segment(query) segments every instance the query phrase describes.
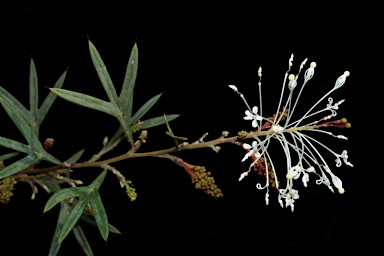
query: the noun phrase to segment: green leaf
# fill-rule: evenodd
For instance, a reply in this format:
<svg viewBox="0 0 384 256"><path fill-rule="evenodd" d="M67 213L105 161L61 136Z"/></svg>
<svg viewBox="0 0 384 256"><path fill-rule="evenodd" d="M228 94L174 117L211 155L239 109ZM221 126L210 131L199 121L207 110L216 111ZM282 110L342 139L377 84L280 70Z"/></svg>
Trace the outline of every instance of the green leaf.
<svg viewBox="0 0 384 256"><path fill-rule="evenodd" d="M79 224L76 224L73 229L73 232L79 244L83 250L86 255L89 256L93 256L93 253L91 248L86 237Z"/></svg>
<svg viewBox="0 0 384 256"><path fill-rule="evenodd" d="M86 149L83 149L79 151L73 155L64 162L68 163L76 163L81 157L85 150Z"/></svg>
<svg viewBox="0 0 384 256"><path fill-rule="evenodd" d="M51 91L60 97L73 103L89 108L103 112L116 117L118 116L119 111L114 105L110 103L88 95L75 92L63 89L55 88L50 88Z"/></svg>
<svg viewBox="0 0 384 256"><path fill-rule="evenodd" d="M54 207L57 204L62 201L66 199L77 197L81 197L86 195L90 193L91 189L87 187L73 187L69 188L65 188L58 191L51 196L47 202L44 208L44 213L48 211Z"/></svg>
<svg viewBox="0 0 384 256"><path fill-rule="evenodd" d="M33 156L29 155L22 159L6 167L0 171L0 179L2 179L15 174L39 162L39 159Z"/></svg>
<svg viewBox="0 0 384 256"><path fill-rule="evenodd" d="M17 152L13 152L11 153L5 154L0 156L0 161L4 161L13 157L17 156L19 153Z"/></svg>
<svg viewBox="0 0 384 256"><path fill-rule="evenodd" d="M147 129L160 125L164 124L165 122L164 116L160 116L158 117L157 117L149 119L142 121L144 122L142 126L141 125L141 129ZM175 119L181 115L176 114L172 114L170 115L166 115L166 117L168 121L169 122Z"/></svg>
<svg viewBox="0 0 384 256"><path fill-rule="evenodd" d="M33 59L31 59L30 68L29 84L30 104L30 111L33 117L36 121L38 106L38 101L39 97L38 92L38 82L36 68L34 64Z"/></svg>
<svg viewBox="0 0 384 256"><path fill-rule="evenodd" d="M98 52L94 45L89 40L89 49L92 60L93 63L98 75L101 82L106 92L111 103L117 108L118 106L118 98L113 84L105 65L104 64L101 57Z"/></svg>
<svg viewBox="0 0 384 256"><path fill-rule="evenodd" d="M97 226L97 225L93 217L86 212L88 211L84 211L83 215L81 216L81 220L83 220L83 221L92 225ZM121 233L117 228L110 224L108 224L108 228L110 232L118 234L122 234Z"/></svg>
<svg viewBox="0 0 384 256"><path fill-rule="evenodd" d="M54 234L52 239L48 256L55 256L57 255L59 251L61 246L58 242L59 235L62 229L62 227L70 212L71 208L67 203L63 202L61 202L61 206L57 222Z"/></svg>
<svg viewBox="0 0 384 256"><path fill-rule="evenodd" d="M23 135L29 144L34 147L38 147L39 144L42 147L37 137L33 132L33 131L30 126L17 110L17 109L12 106L9 102L2 98L0 98L0 102L12 120Z"/></svg>
<svg viewBox="0 0 384 256"><path fill-rule="evenodd" d="M100 174L89 186L90 188L94 188L98 190L104 179L106 175L107 171L105 169L104 171L100 173Z"/></svg>
<svg viewBox="0 0 384 256"><path fill-rule="evenodd" d="M29 146L16 141L6 138L0 136L0 145L4 147L9 148L16 151L25 153L30 154L32 154L31 148Z"/></svg>
<svg viewBox="0 0 384 256"><path fill-rule="evenodd" d="M166 134L174 139L178 140L182 140L186 141L189 140L185 137L176 136L167 131L166 130Z"/></svg>
<svg viewBox="0 0 384 256"><path fill-rule="evenodd" d="M2 87L0 85L0 97L4 99L18 112L19 112L22 117L30 124L31 124L30 115L29 111L15 98L6 90Z"/></svg>
<svg viewBox="0 0 384 256"><path fill-rule="evenodd" d="M59 165L61 164L61 161L56 158L47 152L48 151L43 150L42 152L40 149L38 153L37 151L37 154L41 160L44 160L54 164Z"/></svg>
<svg viewBox="0 0 384 256"><path fill-rule="evenodd" d="M132 130L130 124L128 123L127 122L125 118L121 116L122 117L118 117L118 119L120 123L120 124L124 131L126 136L127 136L128 140L133 147L134 143L133 139Z"/></svg>
<svg viewBox="0 0 384 256"><path fill-rule="evenodd" d="M93 195L90 200L90 204L91 204L95 219L96 222L101 235L105 241L107 240L109 232L108 225L108 220L106 212L102 202L98 191L97 190L93 192Z"/></svg>
<svg viewBox="0 0 384 256"><path fill-rule="evenodd" d="M55 100L57 96L57 95L52 92L50 92L43 102L40 108L39 107L37 118L38 116L37 123L39 125L41 125L42 121L43 121L52 105ZM67 71L65 71L59 78L56 82L53 88L61 88L64 82L66 75Z"/></svg>
<svg viewBox="0 0 384 256"><path fill-rule="evenodd" d="M141 107L140 108L131 119L130 125L133 126L140 118L144 116L151 107L158 101L162 94L162 93L153 97L149 100Z"/></svg>
<svg viewBox="0 0 384 256"><path fill-rule="evenodd" d="M168 131L169 132L166 132L167 135L173 137L173 138L174 143L177 149L178 146L178 139L176 138L175 137L167 120L167 118L165 114L164 115L164 120L166 124Z"/></svg>
<svg viewBox="0 0 384 256"><path fill-rule="evenodd" d="M84 210L92 195L92 193L88 194L84 195L86 196L81 197L72 210L68 216L63 226L58 239L58 243L60 244L65 238L73 228L82 214Z"/></svg>
<svg viewBox="0 0 384 256"><path fill-rule="evenodd" d="M120 108L123 113L127 113L128 120L130 120L132 114L133 96L134 88L137 75L138 65L138 49L136 44L135 44L131 51L130 57L128 63L122 88L119 98L120 102Z"/></svg>

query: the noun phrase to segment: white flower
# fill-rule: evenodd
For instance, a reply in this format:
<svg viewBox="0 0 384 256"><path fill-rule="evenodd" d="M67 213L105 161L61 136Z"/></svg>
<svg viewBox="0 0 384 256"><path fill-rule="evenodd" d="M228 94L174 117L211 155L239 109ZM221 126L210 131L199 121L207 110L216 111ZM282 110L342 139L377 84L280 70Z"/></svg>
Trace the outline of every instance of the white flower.
<svg viewBox="0 0 384 256"><path fill-rule="evenodd" d="M346 76L347 78L350 74L350 72L349 71L345 71L343 75L342 75L337 79L335 84L334 89L338 89L339 88L345 83L346 79Z"/></svg>
<svg viewBox="0 0 384 256"><path fill-rule="evenodd" d="M253 114L248 110L245 111L246 116L243 118L246 120L254 120L252 121L252 125L255 129L258 125L257 121L263 120L262 119L262 117L257 114L258 110L258 107L254 106L252 109Z"/></svg>
<svg viewBox="0 0 384 256"><path fill-rule="evenodd" d="M304 168L298 165L297 165L293 167L289 169L289 170L286 176L287 179L296 179L294 180L298 179L302 171L303 173L304 169Z"/></svg>
<svg viewBox="0 0 384 256"><path fill-rule="evenodd" d="M343 159L344 163L352 167L354 167L352 166L354 165L347 161L348 157L347 150L344 150L341 155L341 156Z"/></svg>
<svg viewBox="0 0 384 256"><path fill-rule="evenodd" d="M290 206L293 213L294 209L294 203L296 199L300 199L299 198L298 190L297 190L290 188L289 188L287 193L287 190L280 189L280 193L278 199L279 202L281 207L283 207L283 204L281 198L284 198L285 200L285 207L286 207Z"/></svg>
<svg viewBox="0 0 384 256"><path fill-rule="evenodd" d="M243 148L247 150L249 150L242 160L242 162L244 161L253 155L258 159L262 156L261 155L258 151L258 145L257 141L254 141L252 144L252 146L246 143L243 144Z"/></svg>
<svg viewBox="0 0 384 256"><path fill-rule="evenodd" d="M353 167L353 164L348 161L348 157L347 150L343 150L343 152L339 155L340 154L336 154L334 155L338 158L335 159L336 163L336 166L339 167L340 167L342 163L340 159L341 158L342 158L345 164L350 166Z"/></svg>
<svg viewBox="0 0 384 256"><path fill-rule="evenodd" d="M307 186L307 182L309 182L309 177L308 173L304 173L302 179L303 184L306 188Z"/></svg>

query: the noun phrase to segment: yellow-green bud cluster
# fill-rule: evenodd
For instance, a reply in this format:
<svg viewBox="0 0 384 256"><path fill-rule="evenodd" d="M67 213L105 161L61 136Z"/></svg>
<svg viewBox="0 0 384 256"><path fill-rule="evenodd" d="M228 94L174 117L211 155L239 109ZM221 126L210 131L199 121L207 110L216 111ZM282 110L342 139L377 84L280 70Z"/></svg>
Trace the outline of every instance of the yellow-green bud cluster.
<svg viewBox="0 0 384 256"><path fill-rule="evenodd" d="M17 182L14 178L10 177L9 177L2 180L0 180L0 203L7 204L10 200L10 199L13 195L12 191L14 190L14 186Z"/></svg>
<svg viewBox="0 0 384 256"><path fill-rule="evenodd" d="M139 138L141 142L142 143L146 143L146 141L148 134L146 130L143 130L140 135Z"/></svg>
<svg viewBox="0 0 384 256"><path fill-rule="evenodd" d="M143 124L143 122L139 122L141 121L138 122L132 126L131 125L132 133L134 133L140 130Z"/></svg>
<svg viewBox="0 0 384 256"><path fill-rule="evenodd" d="M213 177L211 177L211 173L210 172L206 172L206 170L204 166L195 166L190 169L192 176L191 174L192 179L192 183L195 184L195 188L197 189L201 189L207 194L215 198L216 199L223 197L223 194L220 188L218 188Z"/></svg>
<svg viewBox="0 0 384 256"><path fill-rule="evenodd" d="M121 181L121 183L125 188L126 186L126 192L128 196L131 200L132 201L136 200L137 196L136 189L130 186L131 183L132 185L132 181L128 180L123 180L125 181Z"/></svg>

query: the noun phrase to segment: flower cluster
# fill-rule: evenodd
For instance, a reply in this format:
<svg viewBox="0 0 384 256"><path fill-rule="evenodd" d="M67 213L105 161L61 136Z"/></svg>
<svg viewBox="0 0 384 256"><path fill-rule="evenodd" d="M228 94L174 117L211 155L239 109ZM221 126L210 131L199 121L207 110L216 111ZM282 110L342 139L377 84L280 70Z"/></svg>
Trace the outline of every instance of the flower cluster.
<svg viewBox="0 0 384 256"><path fill-rule="evenodd" d="M278 190L278 201L282 207L290 207L294 212L294 203L299 197L298 190L293 187L294 180L300 179L306 188L310 175L317 175L316 184L324 184L334 193L333 185L341 195L345 192L341 181L333 172L319 151L318 147L324 148L336 157L336 167L340 167L342 163L354 167L348 160L348 154L346 150L339 154L335 152L321 142L306 134L308 130L323 133L341 139L348 139L342 135L336 135L321 129L327 127L350 128L351 124L344 118L338 120L328 121L337 114L337 110L344 100L333 103L333 99L329 97L327 106L317 111L313 111L326 97L344 84L350 73L346 71L337 79L333 88L321 98L299 119L292 121L294 111L304 87L313 76L315 71L316 63L312 62L309 67L304 73L304 80L295 100L293 98L295 90L298 86L298 78L308 59L305 59L301 64L297 75L288 74L292 67L293 53L289 61L289 68L285 75L279 102L276 113L270 118L262 117L262 104L261 87L262 67L258 69L259 82L258 82L260 106L251 108L243 96L233 84L228 86L240 95L247 107L244 119L252 121L251 125L255 130L238 138L255 138L252 144L240 144L247 152L241 161L252 160L248 170L240 175L239 181L245 178L252 168L265 177L267 183L263 186L259 183L255 186L259 189L266 189L265 199L267 206L269 202L269 189L270 185ZM280 144L286 156L286 187L280 187L275 168L270 154L267 150L273 140ZM306 119L330 110L328 115L309 123ZM287 99L283 102L285 90L289 91ZM299 125L303 122L307 122L303 125Z"/></svg>
<svg viewBox="0 0 384 256"><path fill-rule="evenodd" d="M0 180L0 203L7 204L10 200L10 199L13 195L14 185L18 182L13 177L9 177L2 180Z"/></svg>
<svg viewBox="0 0 384 256"><path fill-rule="evenodd" d="M200 189L204 191L204 193L205 193L211 196L216 199L223 197L223 194L220 188L219 189L216 183L215 184L215 179L211 176L211 172L207 172L204 166L195 166L187 163L178 158L177 161L187 172L191 177L192 181L192 184L194 184L196 189Z"/></svg>

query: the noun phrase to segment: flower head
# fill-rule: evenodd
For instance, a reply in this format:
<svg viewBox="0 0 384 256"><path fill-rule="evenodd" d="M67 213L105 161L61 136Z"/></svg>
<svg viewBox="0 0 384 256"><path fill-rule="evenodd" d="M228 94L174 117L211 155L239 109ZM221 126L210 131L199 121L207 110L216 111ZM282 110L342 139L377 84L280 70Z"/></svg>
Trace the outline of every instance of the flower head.
<svg viewBox="0 0 384 256"><path fill-rule="evenodd" d="M352 127L345 118L331 121L330 119L336 115L343 100L333 103L333 99L329 96L328 103L321 109L314 112L315 108L335 90L340 88L345 82L350 73L346 71L337 79L334 87L322 97L301 117L295 120L293 115L304 87L314 75L316 63L312 62L309 67L304 73L304 80L300 87L298 81L302 70L307 62L307 58L301 63L297 75L287 75L293 65L293 53L289 60L289 66L285 76L276 113L271 117L263 117L261 113L262 106L261 87L261 66L258 71L259 80L258 84L260 105L250 109L249 105L236 86L229 86L240 95L248 108L245 112L244 120L252 120L252 127L259 129L249 133L244 138L254 138L252 145L245 143L241 144L247 152L241 161L252 160L248 171L241 174L239 181L247 177L251 167L256 167L262 160L265 171L266 184L263 186L259 183L255 186L259 189L267 189L265 198L267 206L269 204L270 192L269 194L270 177L273 177L273 187L277 188L278 194L278 201L282 207L290 207L294 212L294 203L299 197L299 191L293 188L295 182L299 179L307 188L311 175L317 175L316 185L324 184L333 192L335 187L341 195L345 192L342 182L332 171L318 148L323 148L336 157L336 167L340 167L343 161L346 165L353 166L348 160L348 155L346 149L340 154L335 152L318 140L310 136L314 132L322 133L340 139L348 139L343 135L336 135L323 129L327 127L347 128ZM266 150L274 143L280 145L286 157L286 170L283 175L277 175L270 152ZM278 176L285 177L286 181L285 189L279 186ZM311 117L323 115L312 121L308 121ZM324 111L329 113L324 116ZM260 106L260 115L258 113Z"/></svg>

